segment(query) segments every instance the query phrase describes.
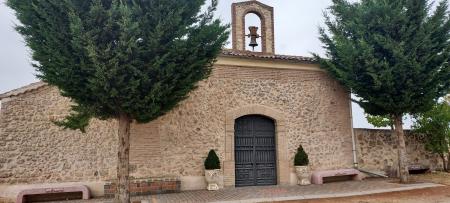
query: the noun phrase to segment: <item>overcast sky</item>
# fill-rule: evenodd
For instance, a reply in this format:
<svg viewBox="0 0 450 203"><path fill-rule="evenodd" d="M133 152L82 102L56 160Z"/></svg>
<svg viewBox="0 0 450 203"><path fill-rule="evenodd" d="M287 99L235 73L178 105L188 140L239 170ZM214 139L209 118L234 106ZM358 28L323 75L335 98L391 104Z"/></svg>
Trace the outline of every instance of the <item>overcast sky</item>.
<svg viewBox="0 0 450 203"><path fill-rule="evenodd" d="M323 12L327 7L331 5L331 0L260 0L260 2L273 6L275 11L275 37L276 53L279 54L310 56L312 52L322 54L323 50L318 39L318 27L323 24ZM0 0L0 93L8 91L36 81L34 69L30 64L30 51L25 47L23 38L14 30L14 26L17 21L12 10L5 5L6 0ZM231 3L239 1L233 0L220 0L217 16L227 23L231 23ZM373 128L367 122L363 114L363 110L356 105L353 106L354 127L363 128ZM409 129L410 121L406 121L405 127Z"/></svg>

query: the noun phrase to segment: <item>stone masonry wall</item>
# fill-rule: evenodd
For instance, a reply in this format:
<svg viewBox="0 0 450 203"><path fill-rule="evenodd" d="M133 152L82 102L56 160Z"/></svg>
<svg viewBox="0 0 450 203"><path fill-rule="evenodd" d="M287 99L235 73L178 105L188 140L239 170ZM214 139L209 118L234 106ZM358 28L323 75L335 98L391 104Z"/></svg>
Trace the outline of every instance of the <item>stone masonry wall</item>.
<svg viewBox="0 0 450 203"><path fill-rule="evenodd" d="M130 158L132 174L135 178L163 177L203 176L203 162L210 149L215 149L222 160L224 159L225 139L225 111L253 104L263 105L283 113L287 138L289 163L292 168L294 152L301 143L309 154L312 169L327 169L348 168L352 166L352 150L348 92L325 73L321 71L311 71L223 66L216 66L210 78L199 83L199 88L191 93L190 97L169 113L148 124L132 124ZM62 119L68 112L70 103L68 99L61 97L56 89L47 86L18 96L2 104L1 114L0 155L0 183L26 183L112 180L115 176L116 164L116 123L112 121L93 121L86 134L70 130L64 130L54 125L51 120Z"/></svg>
<svg viewBox="0 0 450 203"><path fill-rule="evenodd" d="M134 131L140 131L132 136L132 160L141 159L134 163L133 171L135 177L154 176L203 176L203 162L209 150L214 148L218 153L219 157L224 160L225 127L226 111L253 104L263 105L283 113L288 144L288 154L290 165L293 166L293 155L301 143L309 154L312 169L325 169L348 168L352 166L351 138L348 93L336 82L327 76L324 72L240 67L216 66L210 78L202 82L197 90L191 93L189 98L176 108L156 121L148 124L134 125ZM160 148L144 145L151 142L160 143ZM145 142L136 141L145 139L152 140ZM142 128L154 130L137 130Z"/></svg>
<svg viewBox="0 0 450 203"><path fill-rule="evenodd" d="M288 155L291 163L297 146L301 143L310 155L312 169L351 168L351 140L348 119L348 102L344 99L347 95L346 91L322 72L264 69L217 66L209 79L200 83L200 87L175 109L157 120L147 124L132 124L131 152L132 176L137 177L162 177L203 176L203 161L209 149L216 149L222 160L224 156L225 111L250 104L258 104L268 106L285 114L288 142ZM116 163L116 122L93 120L85 135L77 131L60 129L50 121L61 119L68 113L70 101L60 96L56 88L47 86L18 96L7 102L3 102L0 117L0 183L14 184L27 183L86 181L105 181L114 179ZM386 172L396 166L396 137L386 130L355 129L359 166L363 169ZM407 133L407 142L409 163L426 165L436 169L442 167L439 158L425 151L418 137Z"/></svg>
<svg viewBox="0 0 450 203"><path fill-rule="evenodd" d="M359 166L363 169L382 172L386 174L395 174L398 166L397 143L397 136L392 134L390 130L362 129L354 129L355 135L357 139L357 152ZM409 131L405 131L407 152L408 164L413 165L421 165L430 167L431 169L442 168L442 163L438 156L432 154L425 150L422 137L413 134Z"/></svg>
<svg viewBox="0 0 450 203"><path fill-rule="evenodd" d="M39 89L18 96L9 101L2 103L0 118L0 183L16 184L21 183L37 183L105 180L115 176L116 158L116 129L115 122L105 122L94 120L89 127L86 134L71 130L64 130L54 124L50 121L62 119L68 112L70 101L60 96L56 88L46 86Z"/></svg>

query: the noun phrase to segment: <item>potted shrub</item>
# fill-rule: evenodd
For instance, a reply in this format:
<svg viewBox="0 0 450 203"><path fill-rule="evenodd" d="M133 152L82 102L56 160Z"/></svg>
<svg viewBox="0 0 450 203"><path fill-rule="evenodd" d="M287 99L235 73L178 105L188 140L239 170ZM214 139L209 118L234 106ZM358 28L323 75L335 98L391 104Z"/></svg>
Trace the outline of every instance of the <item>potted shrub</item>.
<svg viewBox="0 0 450 203"><path fill-rule="evenodd" d="M208 185L207 188L209 190L218 190L219 188L220 174L220 162L219 158L215 152L214 150L210 150L206 159L204 163L205 169L205 178Z"/></svg>
<svg viewBox="0 0 450 203"><path fill-rule="evenodd" d="M310 183L310 175L308 166L309 162L309 160L308 156L301 145L300 145L295 156L294 160L294 164L299 185L309 185Z"/></svg>

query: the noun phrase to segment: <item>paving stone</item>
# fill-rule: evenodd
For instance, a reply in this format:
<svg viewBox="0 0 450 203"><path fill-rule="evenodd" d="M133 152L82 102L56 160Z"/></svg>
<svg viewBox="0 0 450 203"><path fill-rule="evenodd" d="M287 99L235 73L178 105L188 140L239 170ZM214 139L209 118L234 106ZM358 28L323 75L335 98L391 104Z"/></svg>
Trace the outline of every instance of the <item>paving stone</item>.
<svg viewBox="0 0 450 203"><path fill-rule="evenodd" d="M146 196L133 197L131 201L141 201L151 203L204 203L208 202L221 203L240 202L244 203L251 202L265 202L307 199L334 197L339 197L378 193L416 189L422 188L440 186L437 184L424 183L418 184L401 184L395 183L390 179L371 179L362 181L352 181L329 183L321 185L299 186L268 186L250 187L228 188L217 191L198 190L196 191L185 191L180 193L166 194L161 194ZM100 203L108 203L113 201L110 199L94 199L90 200L63 201L66 203L83 203L87 202Z"/></svg>

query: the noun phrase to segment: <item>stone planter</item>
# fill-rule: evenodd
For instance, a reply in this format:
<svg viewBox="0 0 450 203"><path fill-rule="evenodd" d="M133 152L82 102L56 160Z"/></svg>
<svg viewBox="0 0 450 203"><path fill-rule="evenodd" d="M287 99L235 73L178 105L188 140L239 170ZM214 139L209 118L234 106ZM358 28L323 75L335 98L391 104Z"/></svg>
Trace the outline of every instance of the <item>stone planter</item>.
<svg viewBox="0 0 450 203"><path fill-rule="evenodd" d="M218 190L219 190L220 172L222 170L218 169L213 169L215 170L205 170L205 177L207 184L207 190L211 191Z"/></svg>
<svg viewBox="0 0 450 203"><path fill-rule="evenodd" d="M295 166L295 169L298 180L298 185L309 185L311 184L310 180L310 176L309 167L307 166Z"/></svg>

